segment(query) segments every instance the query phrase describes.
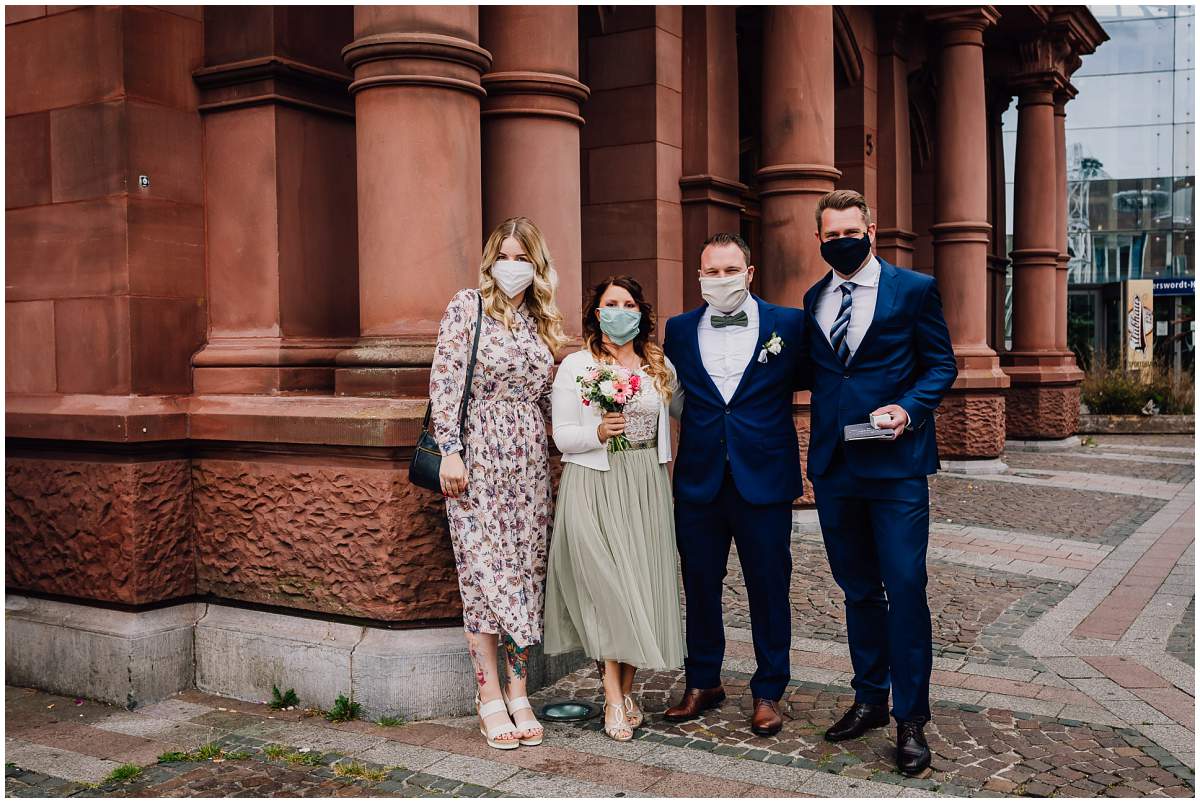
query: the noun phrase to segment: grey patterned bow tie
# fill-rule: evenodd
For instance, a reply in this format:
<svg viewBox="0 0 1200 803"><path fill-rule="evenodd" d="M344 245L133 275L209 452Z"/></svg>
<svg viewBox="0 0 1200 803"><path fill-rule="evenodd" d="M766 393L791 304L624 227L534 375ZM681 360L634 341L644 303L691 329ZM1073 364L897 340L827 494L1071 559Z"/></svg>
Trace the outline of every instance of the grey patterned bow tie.
<svg viewBox="0 0 1200 803"><path fill-rule="evenodd" d="M747 314L744 310L732 315L713 315L710 320L714 329L718 329L730 326L740 326L744 327L748 325L748 318Z"/></svg>

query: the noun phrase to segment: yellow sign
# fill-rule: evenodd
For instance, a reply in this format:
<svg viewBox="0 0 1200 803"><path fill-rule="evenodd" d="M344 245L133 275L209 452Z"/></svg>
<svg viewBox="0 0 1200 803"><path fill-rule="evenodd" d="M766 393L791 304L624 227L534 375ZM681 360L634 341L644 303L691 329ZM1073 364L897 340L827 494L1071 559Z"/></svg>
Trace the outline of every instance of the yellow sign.
<svg viewBox="0 0 1200 803"><path fill-rule="evenodd" d="M1153 303L1153 281L1146 279L1130 280L1126 282L1126 309L1125 344L1126 366L1133 368L1147 367L1151 362L1153 355L1154 322Z"/></svg>

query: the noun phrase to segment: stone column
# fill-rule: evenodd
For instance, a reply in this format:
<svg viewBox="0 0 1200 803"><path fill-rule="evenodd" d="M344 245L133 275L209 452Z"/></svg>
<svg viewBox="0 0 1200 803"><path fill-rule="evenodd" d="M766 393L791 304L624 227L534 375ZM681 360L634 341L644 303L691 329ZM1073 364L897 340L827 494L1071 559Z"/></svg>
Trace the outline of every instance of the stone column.
<svg viewBox="0 0 1200 803"><path fill-rule="evenodd" d="M999 18L992 7L949 8L931 13L930 19L941 24L942 40L937 86L935 206L933 232L935 271L960 373L954 389L942 405L938 435L942 456L951 459L997 459L1004 446L1004 399L1000 392L1008 383L987 340L988 245L991 227L987 221L987 119L983 53L983 32Z"/></svg>
<svg viewBox="0 0 1200 803"><path fill-rule="evenodd" d="M491 55L478 43L478 9L474 6L355 6L354 41L343 49L343 57L355 76L348 89L355 98L357 161L360 341L356 347L338 355L337 394L425 396L433 342L447 302L459 289L476 286L481 248L480 102L485 93L480 79L491 63Z"/></svg>
<svg viewBox="0 0 1200 803"><path fill-rule="evenodd" d="M1068 241L1068 200L1066 138L1065 133L1066 105L1078 92L1068 83L1055 96L1055 139L1057 199L1056 206L1058 249L1055 308L1056 312L1055 345L1060 352L1069 353L1067 337Z"/></svg>
<svg viewBox="0 0 1200 803"><path fill-rule="evenodd" d="M762 214L762 254L755 258L761 269L759 292L771 302L800 306L804 292L829 269L820 256L813 215L818 198L832 190L841 173L834 167L834 97L832 8L828 6L771 6L764 11L762 101L762 167L758 172Z"/></svg>
<svg viewBox="0 0 1200 803"><path fill-rule="evenodd" d="M737 181L739 150L737 121L739 108L735 8L731 6L689 6L683 10L683 128L682 177L679 181L683 211L683 271L682 284L685 310L698 306L701 300L694 272L698 269L702 242L711 235L720 232L739 232L742 206L741 197L747 186Z"/></svg>
<svg viewBox="0 0 1200 803"><path fill-rule="evenodd" d="M1060 212L1059 164L1056 145L1055 94L1065 88L1054 41L1047 37L1020 43L1021 72L1012 83L1020 96L1014 186L1013 299L1013 350L1004 356L1004 367L1013 382L1008 395L1007 434L1013 439L1057 439L1073 435L1078 421L1078 380L1082 377L1065 347L1065 282L1062 289L1063 347L1058 345L1060 251L1065 248L1065 208ZM1065 203L1065 184L1061 196Z"/></svg>
<svg viewBox="0 0 1200 803"><path fill-rule="evenodd" d="M897 266L912 268L915 235L912 219L912 174L908 84L908 60L904 48L905 32L901 15L896 14L885 24L881 24L879 39L877 118L878 188L876 250L879 256Z"/></svg>
<svg viewBox="0 0 1200 803"><path fill-rule="evenodd" d="M988 259L988 345L999 354L1005 349L1006 282L1008 263L1006 208L1006 186L1002 118L1011 101L1010 90L994 82L989 88L988 113L988 147L989 169L988 203L991 228Z"/></svg>
<svg viewBox="0 0 1200 803"><path fill-rule="evenodd" d="M579 106L588 97L588 89L578 80L578 9L573 6L508 6L484 6L480 11L481 44L493 55L491 70L481 80L487 92L482 111L483 237L506 218L521 215L531 218L544 233L559 277L557 299L568 334L581 334L581 296L580 127L583 123Z"/></svg>

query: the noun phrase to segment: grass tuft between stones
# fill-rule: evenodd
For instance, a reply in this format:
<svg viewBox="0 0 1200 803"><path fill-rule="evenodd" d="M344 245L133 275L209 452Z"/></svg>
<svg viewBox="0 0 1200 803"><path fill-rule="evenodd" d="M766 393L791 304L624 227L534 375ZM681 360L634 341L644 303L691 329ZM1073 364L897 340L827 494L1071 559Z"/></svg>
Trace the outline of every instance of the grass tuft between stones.
<svg viewBox="0 0 1200 803"><path fill-rule="evenodd" d="M398 727L404 725L405 723L402 717L384 715L377 720L377 724L384 727Z"/></svg>
<svg viewBox="0 0 1200 803"><path fill-rule="evenodd" d="M316 767L323 764L321 752L316 751L300 752L288 747L276 744L269 744L262 750L268 758L283 760L290 764Z"/></svg>
<svg viewBox="0 0 1200 803"><path fill-rule="evenodd" d="M195 750L188 752L172 751L160 755L158 759L159 763L178 762L201 762L210 760L218 763L228 760L243 760L249 758L249 753L242 751L227 752L218 744L214 742L204 744Z"/></svg>
<svg viewBox="0 0 1200 803"><path fill-rule="evenodd" d="M344 722L352 720L359 719L361 715L361 704L343 695L338 695L333 706L329 711L325 713L325 718L331 722Z"/></svg>
<svg viewBox="0 0 1200 803"><path fill-rule="evenodd" d="M377 782L385 780L389 771L384 769L368 769L358 762L353 760L349 762L341 762L334 764L332 768L335 775L342 777L350 777Z"/></svg>
<svg viewBox="0 0 1200 803"><path fill-rule="evenodd" d="M124 764L113 770L105 779L105 783L127 781L137 777L142 773L142 768L133 764Z"/></svg>

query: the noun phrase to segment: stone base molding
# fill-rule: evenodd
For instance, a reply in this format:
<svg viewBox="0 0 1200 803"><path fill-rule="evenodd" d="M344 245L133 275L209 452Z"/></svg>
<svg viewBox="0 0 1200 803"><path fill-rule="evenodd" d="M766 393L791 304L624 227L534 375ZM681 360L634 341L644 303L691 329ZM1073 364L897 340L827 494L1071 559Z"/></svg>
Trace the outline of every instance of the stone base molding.
<svg viewBox="0 0 1200 803"><path fill-rule="evenodd" d="M1005 398L1002 390L961 390L955 389L946 395L935 414L939 455L944 460L962 461L983 459L992 460L999 457L1004 448L1005 432Z"/></svg>
<svg viewBox="0 0 1200 803"><path fill-rule="evenodd" d="M29 597L10 593L5 596L5 681L8 685L35 687L58 694L79 696L131 708L160 700L193 685L193 637L195 624L205 607L191 602L137 613Z"/></svg>
<svg viewBox="0 0 1200 803"><path fill-rule="evenodd" d="M1081 391L1078 384L1057 385L1041 384L1024 385L1015 383L1006 393L1006 418L1007 438L1014 440L1054 440L1066 438L1077 433L1079 428Z"/></svg>
<svg viewBox="0 0 1200 803"><path fill-rule="evenodd" d="M1065 452L1078 448L1081 444L1080 436L1074 435L1069 437L1056 440L1006 440L1005 445L1005 450L1011 452L1027 452L1042 453Z"/></svg>
<svg viewBox="0 0 1200 803"><path fill-rule="evenodd" d="M461 627L447 627L395 630L195 601L143 612L129 612L9 594L6 600L6 683L68 695L75 695L136 709L190 688L250 702L271 700L273 686L295 689L303 705L329 709L340 694L363 704L362 717L398 716L407 721L465 715L473 711L474 673ZM539 646L533 647L528 679L530 693L581 667L585 659L577 653L545 658Z"/></svg>

